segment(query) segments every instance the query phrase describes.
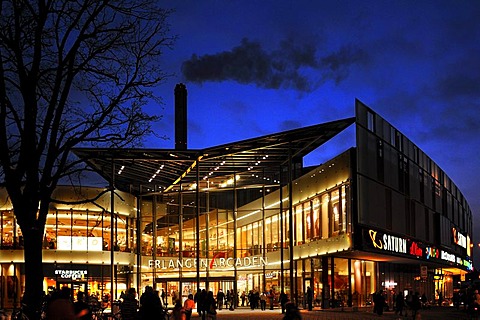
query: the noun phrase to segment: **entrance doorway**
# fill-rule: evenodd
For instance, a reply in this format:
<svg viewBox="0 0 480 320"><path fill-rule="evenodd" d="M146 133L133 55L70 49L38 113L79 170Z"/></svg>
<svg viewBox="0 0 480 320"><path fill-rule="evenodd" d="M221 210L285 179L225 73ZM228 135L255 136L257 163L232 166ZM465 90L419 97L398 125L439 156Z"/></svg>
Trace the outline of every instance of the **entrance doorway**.
<svg viewBox="0 0 480 320"><path fill-rule="evenodd" d="M236 300L237 298L234 294L236 284L233 277L222 277L220 278L209 278L209 282L201 281L197 286L196 278L183 278L180 289L180 282L176 279L156 279L154 290L158 290L161 297L163 296L162 303L169 306L174 305L176 299L180 299L182 303L186 300L189 294L195 295L198 288L207 290L207 291L212 291L215 298L220 288L226 295L228 290Z"/></svg>
<svg viewBox="0 0 480 320"><path fill-rule="evenodd" d="M75 302L78 292L80 291L84 292L86 295L88 292L88 283L86 282L67 282L57 281L56 285L56 289L59 290L64 287L66 287L70 288L72 297Z"/></svg>

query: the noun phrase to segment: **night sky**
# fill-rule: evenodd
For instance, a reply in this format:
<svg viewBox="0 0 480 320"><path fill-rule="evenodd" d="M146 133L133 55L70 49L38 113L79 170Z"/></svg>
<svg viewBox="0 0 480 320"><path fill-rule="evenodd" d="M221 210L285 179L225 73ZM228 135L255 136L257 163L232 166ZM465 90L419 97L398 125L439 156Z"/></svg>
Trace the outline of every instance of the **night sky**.
<svg viewBox="0 0 480 320"><path fill-rule="evenodd" d="M353 116L355 97L372 108L422 149L446 172L463 192L473 211L475 229L474 242L480 241L480 204L478 182L480 178L480 1L324 1L182 0L162 1L164 7L176 10L170 17L171 33L179 37L173 49L164 53L164 71L174 75L158 87L158 95L163 98L164 106L151 106L153 112L164 116L154 127L158 134L167 136L170 140L148 139L144 147L159 148L174 148L173 91L176 83L185 83L188 91L188 148L202 148ZM327 152L309 158L306 165L322 163ZM346 139L337 141L337 154L351 146ZM480 251L477 247L475 260L478 268Z"/></svg>

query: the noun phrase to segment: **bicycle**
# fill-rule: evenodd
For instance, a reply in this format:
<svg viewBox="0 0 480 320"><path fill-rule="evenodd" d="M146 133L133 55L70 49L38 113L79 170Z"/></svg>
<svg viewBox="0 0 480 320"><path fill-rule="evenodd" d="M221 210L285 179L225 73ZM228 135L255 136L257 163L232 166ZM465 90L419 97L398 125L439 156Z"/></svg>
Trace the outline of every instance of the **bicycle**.
<svg viewBox="0 0 480 320"><path fill-rule="evenodd" d="M26 305L22 303L21 307L18 309L14 309L11 318L13 320L29 320L28 316L25 314L23 309L27 306Z"/></svg>
<svg viewBox="0 0 480 320"><path fill-rule="evenodd" d="M107 308L105 307L98 307L91 310L92 315L91 320L120 320L122 319L121 315L121 311L119 310L112 314L110 311L106 312Z"/></svg>

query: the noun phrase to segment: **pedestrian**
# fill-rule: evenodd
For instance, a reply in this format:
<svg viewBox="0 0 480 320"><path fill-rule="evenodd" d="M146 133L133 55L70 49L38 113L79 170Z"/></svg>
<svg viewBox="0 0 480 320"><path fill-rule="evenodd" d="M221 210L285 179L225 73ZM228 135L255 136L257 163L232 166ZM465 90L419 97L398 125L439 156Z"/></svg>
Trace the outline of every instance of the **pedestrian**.
<svg viewBox="0 0 480 320"><path fill-rule="evenodd" d="M260 292L256 291L254 291L253 299L254 305L254 309L255 309L259 308L260 300Z"/></svg>
<svg viewBox="0 0 480 320"><path fill-rule="evenodd" d="M282 314L286 312L286 305L288 301L289 300L287 295L283 292L285 291L281 291L279 298L280 304L281 304Z"/></svg>
<svg viewBox="0 0 480 320"><path fill-rule="evenodd" d="M205 289L202 289L198 288L197 292L194 297L194 302L195 302L197 306L197 310L199 317L201 317L202 320L205 320L206 317L205 304L207 294Z"/></svg>
<svg viewBox="0 0 480 320"><path fill-rule="evenodd" d="M426 309L427 307L427 298L425 293L423 293L421 297L421 305L422 309Z"/></svg>
<svg viewBox="0 0 480 320"><path fill-rule="evenodd" d="M415 292L415 293L412 298L412 304L411 308L412 312L412 318L415 319L416 319L417 314L421 307L420 297L418 292Z"/></svg>
<svg viewBox="0 0 480 320"><path fill-rule="evenodd" d="M120 307L121 314L122 320L133 320L137 319L138 300L136 298L136 292L135 288L131 287L133 288L128 289L127 293L125 296L125 298L121 304Z"/></svg>
<svg viewBox="0 0 480 320"><path fill-rule="evenodd" d="M290 302L285 304L285 315L283 318L283 320L302 320L301 315L297 306Z"/></svg>
<svg viewBox="0 0 480 320"><path fill-rule="evenodd" d="M267 296L265 292L262 292L260 296L260 306L262 311L266 310L266 308Z"/></svg>
<svg viewBox="0 0 480 320"><path fill-rule="evenodd" d="M268 297L270 304L270 308L268 309L273 310L274 308L274 301L275 295L273 289L270 289L269 294L268 292Z"/></svg>
<svg viewBox="0 0 480 320"><path fill-rule="evenodd" d="M214 320L216 319L217 311L217 304L216 302L212 291L207 292L207 296L205 302L205 307L207 319L210 319Z"/></svg>
<svg viewBox="0 0 480 320"><path fill-rule="evenodd" d="M238 306L238 295L234 295L232 290L232 292L230 296L229 309L230 311L234 311L236 306L237 308Z"/></svg>
<svg viewBox="0 0 480 320"><path fill-rule="evenodd" d="M217 292L217 297L218 309L221 310L223 309L224 302L225 298L225 294L222 289L219 289L218 294Z"/></svg>
<svg viewBox="0 0 480 320"><path fill-rule="evenodd" d="M374 313L376 313L381 316L383 313L385 305L385 298L382 291L380 289L378 292L374 293L373 299L374 305Z"/></svg>
<svg viewBox="0 0 480 320"><path fill-rule="evenodd" d="M180 300L178 300L174 303L174 307L172 311L173 319L174 320L185 320L186 318L186 317L185 311Z"/></svg>
<svg viewBox="0 0 480 320"><path fill-rule="evenodd" d="M226 291L225 302L226 300L225 304L226 308L229 308L230 304L231 306L233 294L233 289L231 293L230 290L228 290Z"/></svg>
<svg viewBox="0 0 480 320"><path fill-rule="evenodd" d="M184 303L184 307L186 318L186 320L190 320L191 318L192 312L195 307L195 304L193 294L189 294L187 298Z"/></svg>
<svg viewBox="0 0 480 320"><path fill-rule="evenodd" d="M161 295L162 303L163 305L167 305L166 293L165 292L163 288L162 289Z"/></svg>
<svg viewBox="0 0 480 320"><path fill-rule="evenodd" d="M244 290L240 296L241 298L242 303L241 306L245 306L246 295Z"/></svg>
<svg viewBox="0 0 480 320"><path fill-rule="evenodd" d="M250 290L248 294L248 300L247 305L250 305L251 310L254 310L254 291L252 290Z"/></svg>
<svg viewBox="0 0 480 320"><path fill-rule="evenodd" d="M405 303L403 294L404 293L400 292L396 295L395 302L395 314L403 315L403 311Z"/></svg>
<svg viewBox="0 0 480 320"><path fill-rule="evenodd" d="M308 310L311 311L313 310L313 291L309 285L307 288L306 294Z"/></svg>
<svg viewBox="0 0 480 320"><path fill-rule="evenodd" d="M410 290L405 298L405 316L408 316L408 310L412 310L412 304L413 296L413 292Z"/></svg>
<svg viewBox="0 0 480 320"><path fill-rule="evenodd" d="M86 320L90 320L92 316L90 308L88 304L85 300L85 293L81 291L78 291L77 296L77 300L74 304L74 311L77 319Z"/></svg>
<svg viewBox="0 0 480 320"><path fill-rule="evenodd" d="M74 309L74 305L71 298L71 289L65 286L61 288L61 290L53 293L47 309L47 319L52 320L72 320L76 319L75 311Z"/></svg>
<svg viewBox="0 0 480 320"><path fill-rule="evenodd" d="M140 319L144 320L153 319L164 319L164 312L158 291L156 291L150 286L146 286L144 291L140 297L140 304L139 315Z"/></svg>

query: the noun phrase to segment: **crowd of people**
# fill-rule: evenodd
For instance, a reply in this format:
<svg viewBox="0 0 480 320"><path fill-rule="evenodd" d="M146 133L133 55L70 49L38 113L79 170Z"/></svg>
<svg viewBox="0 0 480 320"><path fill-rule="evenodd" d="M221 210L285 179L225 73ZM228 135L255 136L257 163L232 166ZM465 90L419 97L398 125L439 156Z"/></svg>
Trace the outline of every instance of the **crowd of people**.
<svg viewBox="0 0 480 320"><path fill-rule="evenodd" d="M198 289L195 295L189 293L186 300L182 303L179 297L174 300L173 308L168 309L163 289L161 293L150 286L146 286L143 293L138 294L135 288L128 289L126 293L122 292L118 301L113 304L119 308L112 308L110 312L114 313L118 312L123 320L155 319L160 320L166 319L166 312L171 311L169 319L174 320L191 320L193 309L197 311L202 320L215 320L217 316L217 311L226 308L233 311L239 305L240 299L243 305L248 304L252 310L257 309L266 310L267 306L273 310L276 297L274 290L259 292L253 289L246 295L244 291L241 296L228 289L225 294L221 288L215 295L212 291ZM66 286L58 290L53 290L45 299L45 317L50 320L91 320L99 311L103 312L105 308L100 301L93 296L89 297L85 292L78 291L75 299L72 295L72 289ZM278 297L279 302L285 320L296 320L301 319L298 308L290 302L287 295L282 291Z"/></svg>

